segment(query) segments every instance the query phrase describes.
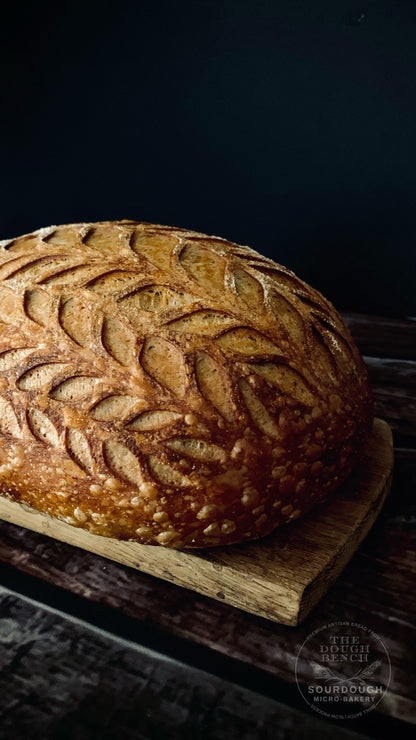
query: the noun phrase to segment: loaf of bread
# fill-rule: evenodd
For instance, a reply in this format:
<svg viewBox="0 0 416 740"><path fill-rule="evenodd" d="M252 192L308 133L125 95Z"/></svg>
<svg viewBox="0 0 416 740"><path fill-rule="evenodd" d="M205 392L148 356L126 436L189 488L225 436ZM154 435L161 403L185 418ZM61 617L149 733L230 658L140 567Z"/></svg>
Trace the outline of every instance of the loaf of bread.
<svg viewBox="0 0 416 740"><path fill-rule="evenodd" d="M349 474L372 426L372 404L364 365L345 325L330 303L290 271L246 247L190 231L127 220L116 222L54 226L0 244L0 494L95 534L174 548L202 548L256 539L302 515L329 496Z"/></svg>

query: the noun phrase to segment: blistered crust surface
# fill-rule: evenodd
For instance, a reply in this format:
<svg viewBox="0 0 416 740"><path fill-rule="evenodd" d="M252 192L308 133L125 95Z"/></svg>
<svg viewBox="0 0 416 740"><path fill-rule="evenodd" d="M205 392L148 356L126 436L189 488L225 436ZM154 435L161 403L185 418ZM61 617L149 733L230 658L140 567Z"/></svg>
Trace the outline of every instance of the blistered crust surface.
<svg viewBox="0 0 416 740"><path fill-rule="evenodd" d="M129 221L52 227L0 244L0 492L93 533L178 548L214 546L256 538L297 517L328 496L349 473L371 423L371 404L364 366L345 325L330 303L288 270L248 248L190 231Z"/></svg>

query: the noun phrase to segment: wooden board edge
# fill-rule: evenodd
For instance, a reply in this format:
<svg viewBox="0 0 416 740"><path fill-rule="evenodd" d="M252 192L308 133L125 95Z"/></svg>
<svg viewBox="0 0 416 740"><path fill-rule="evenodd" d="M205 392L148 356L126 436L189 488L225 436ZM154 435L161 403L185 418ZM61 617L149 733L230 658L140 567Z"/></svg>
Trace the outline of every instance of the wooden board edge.
<svg viewBox="0 0 416 740"><path fill-rule="evenodd" d="M310 613L337 579L342 571L355 554L358 548L362 543L371 529L381 510L390 490L393 476L394 459L393 438L390 426L381 419L375 419L374 423L385 438L385 446L389 456L379 493L356 529L334 554L327 566L320 572L319 577L305 587L301 596L297 618L292 626L296 626L306 619ZM348 547L353 537L356 543L353 548Z"/></svg>
<svg viewBox="0 0 416 740"><path fill-rule="evenodd" d="M337 579L344 568L352 558L372 527L382 507L391 487L394 459L393 437L391 427L383 419L375 418L373 429L373 447L375 440L380 447L377 451L383 459L372 472L374 480L377 481L377 492L373 500L356 528L344 538L323 569L317 571L317 575L309 583L293 582L285 588L286 594L290 597L285 606L276 600L276 594L269 602L270 606L266 609L263 604L256 610L250 608L250 612L274 622L288 626L297 626L305 619ZM366 450L362 464L366 467L370 460L372 468L375 462L374 451L370 454ZM270 582L259 578L255 579L256 587L261 586L270 589ZM336 493L333 501L323 502L322 507L330 506L336 499ZM309 512L311 517L319 511ZM237 603L233 604L239 608L245 608ZM259 541L252 544L258 548ZM229 569L233 571L232 564Z"/></svg>
<svg viewBox="0 0 416 740"><path fill-rule="evenodd" d="M141 571L269 620L289 626L295 626L303 621L337 578L371 528L381 508L388 491L393 461L392 435L389 426L381 420L375 419L375 428L384 440L384 447L392 453L387 465L383 465L384 474L376 473L382 480L379 493L360 523L352 552L347 546L353 538L353 533L344 540L329 562L316 578L306 585L297 582L272 584L263 578L248 578L246 587L236 589L234 584L235 574L232 565L221 567L203 550L203 554L148 546L130 542L121 542L91 534L39 512L12 500L0 497L0 518L9 522ZM209 585L201 584L201 576L207 577ZM256 593L250 590L250 584L255 584Z"/></svg>
<svg viewBox="0 0 416 740"><path fill-rule="evenodd" d="M280 623L290 624L293 618L292 611L297 608L303 587L298 583L289 588L283 584L275 584L272 590L269 582L258 579L251 580L257 585L255 594L248 589L236 589L232 567L217 570L215 563L207 557L201 557L191 552L143 545L132 542L121 542L113 539L98 536L72 526L14 501L0 497L0 519L86 551L187 589L191 590L235 607ZM276 613L276 595L282 605ZM264 603L272 605L267 607Z"/></svg>

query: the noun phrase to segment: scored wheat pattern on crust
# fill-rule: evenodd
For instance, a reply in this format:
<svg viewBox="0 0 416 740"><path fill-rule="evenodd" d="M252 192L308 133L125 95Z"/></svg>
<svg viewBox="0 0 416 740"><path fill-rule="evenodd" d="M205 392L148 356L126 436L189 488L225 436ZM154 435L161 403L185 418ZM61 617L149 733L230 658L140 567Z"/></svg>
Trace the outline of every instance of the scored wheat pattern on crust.
<svg viewBox="0 0 416 740"><path fill-rule="evenodd" d="M152 484L168 493L176 486L197 486L207 473L220 476L239 459L239 449L244 450L244 433L275 448L292 443L287 424L295 430L297 408L318 416L331 398L334 414L342 402L339 395L356 378L358 356L339 317L329 303L290 272L249 249L190 232L134 222L54 227L3 243L0 255L0 320L4 327L0 348L0 370L3 380L0 392L1 434L54 448L87 475L106 477L142 491L144 500L154 498Z"/></svg>

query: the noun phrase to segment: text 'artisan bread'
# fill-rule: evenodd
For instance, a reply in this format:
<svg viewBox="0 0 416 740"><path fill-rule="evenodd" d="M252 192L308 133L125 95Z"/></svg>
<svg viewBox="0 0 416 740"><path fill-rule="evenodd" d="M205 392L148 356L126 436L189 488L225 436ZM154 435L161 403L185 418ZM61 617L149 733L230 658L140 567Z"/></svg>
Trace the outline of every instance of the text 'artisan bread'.
<svg viewBox="0 0 416 740"><path fill-rule="evenodd" d="M372 425L372 406L364 365L343 321L328 301L288 270L248 248L191 231L131 221L54 226L0 244L0 494L99 535L177 548L217 546L258 538L307 512L312 506L325 500L349 473Z"/></svg>

